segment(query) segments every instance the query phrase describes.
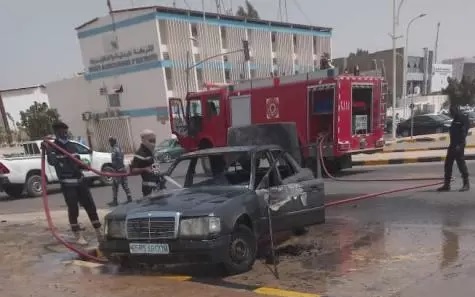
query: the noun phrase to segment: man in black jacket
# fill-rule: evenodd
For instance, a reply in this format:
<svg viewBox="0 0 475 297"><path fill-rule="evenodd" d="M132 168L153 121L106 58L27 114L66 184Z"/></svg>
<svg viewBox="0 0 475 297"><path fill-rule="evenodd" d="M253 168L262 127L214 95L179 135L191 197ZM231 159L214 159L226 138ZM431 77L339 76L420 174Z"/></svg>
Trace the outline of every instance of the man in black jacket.
<svg viewBox="0 0 475 297"><path fill-rule="evenodd" d="M453 119L449 130L450 142L447 152L444 169L445 172L444 177L444 185L437 190L440 191L450 191L450 184L452 176L452 171L454 160L456 162L463 179L463 187L459 190L462 192L467 191L470 189L468 169L464 157L464 153L468 131L470 127L468 118L460 111L459 107L455 105L450 105L450 114Z"/></svg>
<svg viewBox="0 0 475 297"><path fill-rule="evenodd" d="M100 241L104 238L101 231L101 224L97 212L96 207L87 182L84 178L82 171L86 169L78 165L68 156L54 148L48 146L47 157L48 163L52 166L54 166L68 210L68 216L71 229L75 237L76 243L85 245L87 242L81 234L80 227L78 223L79 209L79 204L84 208L96 232L97 239ZM53 128L55 135L54 143L71 154L78 159L80 159L77 150L77 145L69 141L68 132L68 126L62 122L53 123Z"/></svg>

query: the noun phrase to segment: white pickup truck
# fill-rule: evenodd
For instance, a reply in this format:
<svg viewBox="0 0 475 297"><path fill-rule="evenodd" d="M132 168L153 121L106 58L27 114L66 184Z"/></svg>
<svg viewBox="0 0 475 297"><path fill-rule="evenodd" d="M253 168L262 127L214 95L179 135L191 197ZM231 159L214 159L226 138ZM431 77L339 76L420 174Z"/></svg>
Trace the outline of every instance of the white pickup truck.
<svg viewBox="0 0 475 297"><path fill-rule="evenodd" d="M23 152L15 155L5 156L0 159L0 190L12 197L17 198L21 197L25 190L29 197L34 197L42 195L41 180L41 154L40 147L42 140L22 143ZM109 153L92 151L90 148L77 142L72 141L77 147L78 152L82 161L89 164L93 169L104 171L113 171L111 163L111 154ZM99 176L91 171L84 171L84 176L92 182L98 180L103 185L109 185L113 182L111 178ZM47 163L46 172L47 179L49 184L58 183L58 178L54 168Z"/></svg>

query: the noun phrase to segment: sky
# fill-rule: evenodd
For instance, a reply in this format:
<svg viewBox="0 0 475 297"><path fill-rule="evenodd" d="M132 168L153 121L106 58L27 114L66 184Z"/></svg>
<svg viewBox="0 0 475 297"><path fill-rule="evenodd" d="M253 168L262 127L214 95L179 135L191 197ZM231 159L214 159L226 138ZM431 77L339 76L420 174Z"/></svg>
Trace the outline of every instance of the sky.
<svg viewBox="0 0 475 297"><path fill-rule="evenodd" d="M74 28L98 16L107 15L106 0L0 0L0 89L14 88L39 84L70 77L84 68L82 63L78 40ZM359 48L375 51L392 48L392 42L389 34L392 30L392 0L287 0L288 22L333 27L332 45L334 58L345 56ZM474 14L475 0L404 0L397 35L405 35L409 19L426 12L427 16L414 22L410 29L409 54L422 55L422 47L434 48L435 44L437 23L441 22L438 52L439 61L446 58L466 56L470 57L475 56L475 39L472 31L475 26ZM114 9L121 9L133 6L162 5L170 6L175 2L177 7L182 8L202 9L202 0L110 0ZM262 19L279 20L278 0L251 0ZM228 8L232 2L234 13L245 0L223 0ZM215 11L215 0L204 0L206 10ZM398 40L398 46L404 46L405 39Z"/></svg>

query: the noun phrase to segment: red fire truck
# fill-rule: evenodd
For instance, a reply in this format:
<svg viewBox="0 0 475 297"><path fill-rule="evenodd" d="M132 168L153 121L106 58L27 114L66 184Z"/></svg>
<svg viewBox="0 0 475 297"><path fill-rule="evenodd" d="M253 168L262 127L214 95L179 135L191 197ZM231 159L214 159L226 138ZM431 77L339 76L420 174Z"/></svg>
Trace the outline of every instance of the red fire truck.
<svg viewBox="0 0 475 297"><path fill-rule="evenodd" d="M382 151L384 144L384 81L382 77L368 76L338 75L336 68L309 73L249 80L223 86L219 86L203 91L189 93L186 99L186 107L183 108L182 99L174 98L169 99L169 108L172 131L178 138L182 146L188 151L205 148L226 146L228 128L255 124L285 122L295 122L304 161L311 161L310 147L314 146L321 135L327 135L324 152L325 162L334 171L351 167L351 155L356 153Z"/></svg>

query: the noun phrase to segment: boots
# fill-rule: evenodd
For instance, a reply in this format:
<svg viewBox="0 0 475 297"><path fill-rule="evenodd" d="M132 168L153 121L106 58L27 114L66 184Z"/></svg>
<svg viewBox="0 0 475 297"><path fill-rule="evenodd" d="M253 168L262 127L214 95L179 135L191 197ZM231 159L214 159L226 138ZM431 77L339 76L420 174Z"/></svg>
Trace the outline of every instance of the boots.
<svg viewBox="0 0 475 297"><path fill-rule="evenodd" d="M72 232L74 233L75 243L81 245L87 245L88 243L82 234L82 232L80 231L74 231L76 232Z"/></svg>
<svg viewBox="0 0 475 297"><path fill-rule="evenodd" d="M451 187L450 186L450 181L445 181L443 185L436 190L439 192L445 192L450 191Z"/></svg>
<svg viewBox="0 0 475 297"><path fill-rule="evenodd" d="M465 192L470 190L470 184L468 178L464 178L463 182L463 186L462 187L459 191L460 192Z"/></svg>

